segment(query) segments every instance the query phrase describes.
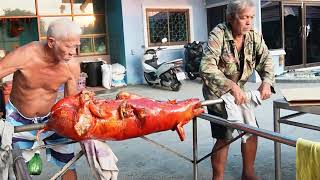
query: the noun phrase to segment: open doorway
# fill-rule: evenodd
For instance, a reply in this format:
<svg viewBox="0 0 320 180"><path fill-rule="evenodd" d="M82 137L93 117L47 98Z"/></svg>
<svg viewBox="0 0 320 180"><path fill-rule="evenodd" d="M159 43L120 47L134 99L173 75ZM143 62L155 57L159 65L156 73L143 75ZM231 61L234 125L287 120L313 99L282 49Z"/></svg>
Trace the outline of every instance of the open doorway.
<svg viewBox="0 0 320 180"><path fill-rule="evenodd" d="M226 20L226 11L227 5L221 5L223 6L212 7L207 9L207 24L208 32L211 32L214 27L220 23L225 22Z"/></svg>
<svg viewBox="0 0 320 180"><path fill-rule="evenodd" d="M302 10L300 6L298 5L284 5L283 9L284 27L284 32L285 46L286 56L285 65L288 66L298 66L303 65L302 46L302 39L303 41L302 32Z"/></svg>
<svg viewBox="0 0 320 180"><path fill-rule="evenodd" d="M284 33L286 57L286 65L289 69L302 67L319 66L320 64L320 3L314 3L301 2L297 3L283 3L283 13Z"/></svg>

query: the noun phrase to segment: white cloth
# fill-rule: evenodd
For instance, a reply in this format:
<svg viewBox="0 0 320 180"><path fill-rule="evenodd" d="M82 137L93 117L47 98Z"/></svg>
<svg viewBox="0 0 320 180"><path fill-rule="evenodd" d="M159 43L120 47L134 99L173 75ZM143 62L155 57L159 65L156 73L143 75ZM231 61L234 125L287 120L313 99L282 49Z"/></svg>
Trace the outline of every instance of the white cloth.
<svg viewBox="0 0 320 180"><path fill-rule="evenodd" d="M13 167L12 148L12 138L14 131L14 126L6 122L1 119L0 122L0 132L1 138L0 157L0 179L4 180L11 179L15 179L15 176L13 171Z"/></svg>
<svg viewBox="0 0 320 180"><path fill-rule="evenodd" d="M96 140L86 140L81 142L81 146L83 151L84 151L89 165L92 172L96 180L117 180L117 178L119 170L116 165L116 163L118 160L117 158L108 145L104 142Z"/></svg>
<svg viewBox="0 0 320 180"><path fill-rule="evenodd" d="M257 106L261 105L261 101L260 92L258 91L248 91L250 92L246 92L247 102L247 103L239 105L235 104L234 100L235 100L234 96L233 96L229 93L224 94L221 98L224 102L227 113L228 118L226 119L230 121L230 122L247 124L254 127L258 127L257 122L255 116L254 110ZM251 136L251 134L247 134L242 137L242 142L244 142L245 143L247 139Z"/></svg>
<svg viewBox="0 0 320 180"><path fill-rule="evenodd" d="M102 76L102 83L103 87L108 88L106 89L111 89L112 75L112 65L108 64L103 64L102 66L101 64Z"/></svg>

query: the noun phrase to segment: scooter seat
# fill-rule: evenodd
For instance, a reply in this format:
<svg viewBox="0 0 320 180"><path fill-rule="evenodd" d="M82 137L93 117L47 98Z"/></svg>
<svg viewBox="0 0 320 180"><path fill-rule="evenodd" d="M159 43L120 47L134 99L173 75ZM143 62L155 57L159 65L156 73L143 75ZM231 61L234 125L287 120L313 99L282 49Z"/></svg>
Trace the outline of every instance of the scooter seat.
<svg viewBox="0 0 320 180"><path fill-rule="evenodd" d="M151 66L156 69L158 69L158 66L159 68L161 64L159 65L157 64L157 60L153 59L149 60L146 60L145 63Z"/></svg>

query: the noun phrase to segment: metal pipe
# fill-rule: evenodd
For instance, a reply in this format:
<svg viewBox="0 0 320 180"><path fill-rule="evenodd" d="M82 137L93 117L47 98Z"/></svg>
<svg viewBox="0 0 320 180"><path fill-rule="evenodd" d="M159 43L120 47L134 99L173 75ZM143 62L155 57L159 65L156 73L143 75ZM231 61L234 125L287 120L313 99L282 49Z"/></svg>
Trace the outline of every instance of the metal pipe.
<svg viewBox="0 0 320 180"><path fill-rule="evenodd" d="M79 150L79 153L74 156L67 164L65 164L63 168L59 171L52 177L51 176L50 180L55 180L62 176L69 168L72 164L74 164L84 153L82 149L80 152Z"/></svg>
<svg viewBox="0 0 320 180"><path fill-rule="evenodd" d="M28 131L39 130L44 128L45 127L45 123L39 123L35 124L31 124L27 125L17 126L14 127L14 131L15 133Z"/></svg>
<svg viewBox="0 0 320 180"><path fill-rule="evenodd" d="M280 172L281 164L281 144L275 141L274 143L274 147L275 163L275 178L276 180L280 180L281 178L281 170ZM280 116L280 109L275 105L277 104L273 103L273 108L274 126L274 132L279 133L280 133L280 122L279 124Z"/></svg>
<svg viewBox="0 0 320 180"><path fill-rule="evenodd" d="M284 116L280 118L282 120L289 119L300 116L305 114L307 114L303 112L299 112L297 113L292 114L285 116Z"/></svg>
<svg viewBox="0 0 320 180"><path fill-rule="evenodd" d="M268 139L295 147L296 145L296 140L292 138L284 136L279 133L275 133L275 132L263 129L250 126L245 124L239 123L233 123L226 120L222 118L208 114L204 113L199 116L199 117L214 123L228 127L244 131L245 132L255 135Z"/></svg>
<svg viewBox="0 0 320 180"><path fill-rule="evenodd" d="M209 100L201 101L201 105L204 106L206 106L216 104L223 103L223 100L221 99L215 99L213 100Z"/></svg>
<svg viewBox="0 0 320 180"><path fill-rule="evenodd" d="M32 180L27 168L27 166L25 160L22 156L22 152L20 148L16 145L15 144L12 151L13 163L13 168L15 176L17 180Z"/></svg>
<svg viewBox="0 0 320 180"><path fill-rule="evenodd" d="M308 124L296 122L287 120L280 120L277 122L281 123L291 125L298 127L299 127L315 130L320 131L320 127L318 126L316 126Z"/></svg>
<svg viewBox="0 0 320 180"><path fill-rule="evenodd" d="M237 140L246 134L245 132L244 132L240 134L236 137L230 140L224 145L220 147L218 147L218 148L213 151L215 152L211 152L206 155L197 161L197 163L199 163L207 158L221 149L226 146L229 145Z"/></svg>
<svg viewBox="0 0 320 180"><path fill-rule="evenodd" d="M212 152L211 152L207 154L203 157L198 160L197 159L197 163L199 163L212 155Z"/></svg>
<svg viewBox="0 0 320 180"><path fill-rule="evenodd" d="M53 148L58 146L71 144L75 143L79 143L76 141L70 141L72 140L62 143L52 144L41 145L33 148L28 148L23 150L35 151L40 150L42 150L48 148Z"/></svg>
<svg viewBox="0 0 320 180"><path fill-rule="evenodd" d="M197 159L198 161L198 151L197 134L197 118L193 118L193 180L197 180L198 178L198 167L197 163L198 165Z"/></svg>
<svg viewBox="0 0 320 180"><path fill-rule="evenodd" d="M190 162L191 162L193 161L189 158L181 154L180 154L177 152L161 144L157 143L157 142L150 139L144 136L139 137L141 138L152 144L156 145L164 149L165 150L166 150L176 155L177 156L182 158Z"/></svg>
<svg viewBox="0 0 320 180"><path fill-rule="evenodd" d="M220 150L234 142L242 137L246 134L248 133L245 132L243 132L236 137L230 140L229 140L223 145L217 148L212 152L210 153L213 154L214 154Z"/></svg>

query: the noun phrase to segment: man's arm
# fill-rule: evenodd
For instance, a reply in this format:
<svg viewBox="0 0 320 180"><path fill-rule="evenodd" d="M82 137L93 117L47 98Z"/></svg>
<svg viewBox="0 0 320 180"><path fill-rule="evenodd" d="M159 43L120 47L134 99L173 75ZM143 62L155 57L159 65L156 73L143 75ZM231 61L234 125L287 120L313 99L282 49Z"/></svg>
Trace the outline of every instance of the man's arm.
<svg viewBox="0 0 320 180"><path fill-rule="evenodd" d="M65 97L74 95L78 93L78 82L80 75L81 70L80 69L80 64L74 60L71 61L73 62L69 62L66 64L68 68L69 73L70 71L70 76L68 80L65 85L64 94Z"/></svg>
<svg viewBox="0 0 320 180"><path fill-rule="evenodd" d="M28 56L26 52L30 49L32 45L25 45L13 51L8 54L3 58L0 61L0 79L18 70L23 68L23 67L29 59L28 60Z"/></svg>
<svg viewBox="0 0 320 180"><path fill-rule="evenodd" d="M218 26L211 31L209 35L208 45L204 56L201 61L200 67L200 71L202 75L204 82L209 89L217 95L220 96L230 91L235 98L236 104L241 104L245 102L245 94L238 85L224 75L224 73L219 70L218 65L221 58L221 53L223 42L224 35L224 31Z"/></svg>
<svg viewBox="0 0 320 180"><path fill-rule="evenodd" d="M273 90L274 83L275 83L273 66L272 59L269 53L269 51L266 45L262 36L256 33L255 35L255 39L254 39L256 46L256 58L257 62L256 69L260 76L262 80L262 82L258 90L260 91L261 97L262 100L270 98L271 94L271 87Z"/></svg>

